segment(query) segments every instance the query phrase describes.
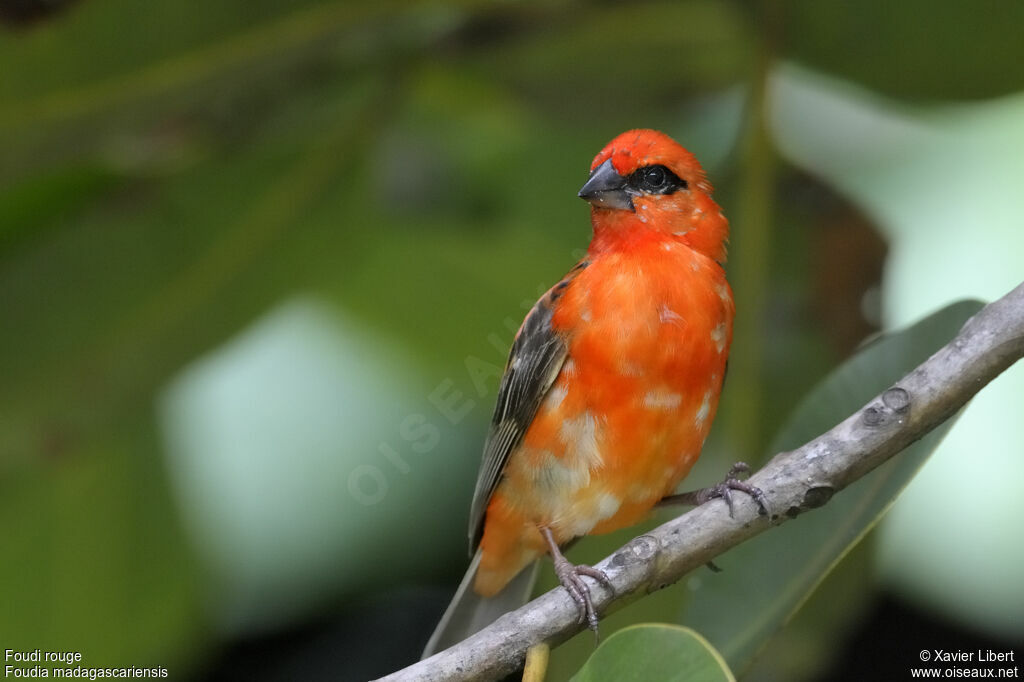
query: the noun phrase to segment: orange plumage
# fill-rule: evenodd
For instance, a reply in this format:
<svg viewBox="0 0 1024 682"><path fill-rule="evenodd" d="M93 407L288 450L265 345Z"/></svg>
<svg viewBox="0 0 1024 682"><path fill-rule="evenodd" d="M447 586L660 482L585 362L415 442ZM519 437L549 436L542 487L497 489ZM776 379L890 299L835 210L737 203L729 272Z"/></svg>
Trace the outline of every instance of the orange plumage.
<svg viewBox="0 0 1024 682"><path fill-rule="evenodd" d="M639 522L662 497L671 493L696 461L715 415L731 339L734 306L723 268L728 227L696 158L670 138L653 130L633 130L616 137L593 160L590 179L580 194L592 203L593 237L585 258L538 302L518 334L503 383L475 499L470 542L479 541L481 553L474 589L484 597L497 593L528 564L549 550L539 528L547 528L559 546L581 535L607 532Z"/></svg>

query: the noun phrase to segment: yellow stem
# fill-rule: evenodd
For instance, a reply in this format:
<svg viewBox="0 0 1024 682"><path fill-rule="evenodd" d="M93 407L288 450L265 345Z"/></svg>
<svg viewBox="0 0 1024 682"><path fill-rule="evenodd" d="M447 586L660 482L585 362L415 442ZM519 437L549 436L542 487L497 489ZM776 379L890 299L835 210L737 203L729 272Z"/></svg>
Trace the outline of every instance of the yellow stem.
<svg viewBox="0 0 1024 682"><path fill-rule="evenodd" d="M550 652L550 646L543 642L532 646L527 650L522 682L543 682L547 670Z"/></svg>

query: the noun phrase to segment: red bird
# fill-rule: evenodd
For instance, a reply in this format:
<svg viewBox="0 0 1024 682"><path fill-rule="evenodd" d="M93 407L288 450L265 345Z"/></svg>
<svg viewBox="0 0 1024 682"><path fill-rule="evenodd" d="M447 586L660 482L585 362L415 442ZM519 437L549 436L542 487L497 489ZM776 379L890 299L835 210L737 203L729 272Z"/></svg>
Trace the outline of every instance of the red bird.
<svg viewBox="0 0 1024 682"><path fill-rule="evenodd" d="M477 594L488 599L503 591L515 593L509 601L523 601L533 572L523 570L546 552L551 554L559 578L595 630L598 622L583 575L607 582L600 570L570 564L558 548L581 536L612 531L641 521L659 501L671 494L699 457L716 411L732 335L734 304L723 268L729 224L711 196L712 189L695 157L668 136L653 130L631 130L615 138L592 160L590 177L578 195L590 203L593 237L585 257L538 301L526 317L514 341L501 384L471 507L469 541L476 554L466 579L428 646L427 654L472 633L510 608L501 599L490 605L468 593L470 579ZM739 488L760 498L760 491L730 477L722 485L692 494L686 500L695 504Z"/></svg>

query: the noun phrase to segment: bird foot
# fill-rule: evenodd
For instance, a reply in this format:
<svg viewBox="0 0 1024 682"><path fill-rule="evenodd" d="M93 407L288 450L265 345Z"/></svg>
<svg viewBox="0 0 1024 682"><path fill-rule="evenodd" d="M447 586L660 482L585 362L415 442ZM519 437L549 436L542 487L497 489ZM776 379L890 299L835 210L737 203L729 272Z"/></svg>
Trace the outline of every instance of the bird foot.
<svg viewBox="0 0 1024 682"><path fill-rule="evenodd" d="M578 622L587 624L588 628L594 632L595 640L599 638L598 623L599 619L591 597L590 588L582 578L586 576L593 579L610 590L615 591L609 579L604 571L585 565L573 565L562 553L548 528L540 527L541 532L548 544L552 558L555 572L561 584L577 604L579 611L579 617Z"/></svg>
<svg viewBox="0 0 1024 682"><path fill-rule="evenodd" d="M664 506L679 504L686 504L694 506L699 506L713 499L719 498L724 500L728 506L730 517L734 517L734 505L732 491L742 492L752 497L757 504L762 515L770 516L767 499L763 492L758 488L736 477L742 473L750 473L750 466L743 462L737 462L730 469L723 481L715 485L689 492L681 493L663 498L658 504Z"/></svg>
<svg viewBox="0 0 1024 682"><path fill-rule="evenodd" d="M582 580L582 576L587 576L594 579L606 587L611 588L610 580L604 572L586 565L573 565L563 557L556 557L554 561L556 574L560 582L577 604L579 611L579 623L586 622L589 628L598 636L598 616L592 601L589 586Z"/></svg>

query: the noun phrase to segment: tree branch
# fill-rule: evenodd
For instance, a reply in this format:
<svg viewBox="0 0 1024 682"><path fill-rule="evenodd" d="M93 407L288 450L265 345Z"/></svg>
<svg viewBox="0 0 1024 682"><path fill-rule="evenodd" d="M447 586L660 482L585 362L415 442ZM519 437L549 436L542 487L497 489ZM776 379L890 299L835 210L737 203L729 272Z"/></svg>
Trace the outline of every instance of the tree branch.
<svg viewBox="0 0 1024 682"><path fill-rule="evenodd" d="M602 614L670 584L743 541L808 510L824 505L836 491L842 490L949 418L995 377L1024 355L1024 282L1002 298L986 306L966 323L957 336L929 359L833 429L793 451L778 454L749 481L765 491L774 513L772 519L759 515L757 505L744 495L737 498L734 518L730 518L725 504L709 503L693 510L635 539L598 565L610 578L616 595L597 585L591 587L595 604ZM583 627L578 621L578 608L563 588L550 591L451 648L381 679L388 682L497 679L519 667L529 646L543 642L554 645L568 639Z"/></svg>

